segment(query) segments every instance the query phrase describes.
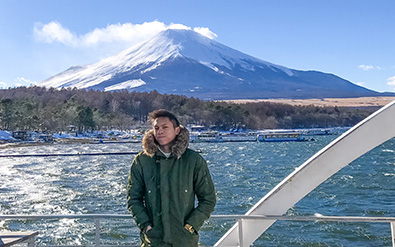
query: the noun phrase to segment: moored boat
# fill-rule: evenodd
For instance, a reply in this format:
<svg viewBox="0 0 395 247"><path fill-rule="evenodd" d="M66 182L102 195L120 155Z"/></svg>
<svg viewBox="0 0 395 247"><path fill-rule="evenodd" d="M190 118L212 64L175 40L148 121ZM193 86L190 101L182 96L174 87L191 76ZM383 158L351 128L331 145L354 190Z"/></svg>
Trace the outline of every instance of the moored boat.
<svg viewBox="0 0 395 247"><path fill-rule="evenodd" d="M199 142L197 143L204 142L223 142L222 136L221 133L220 133L216 131L209 131L205 132L191 133L190 138L190 142L192 143L194 143Z"/></svg>
<svg viewBox="0 0 395 247"><path fill-rule="evenodd" d="M303 136L298 133L293 132L287 133L281 132L283 133L272 133L262 134L258 134L257 139L260 142L281 142L292 141L296 142L307 141L313 140L314 139L309 139Z"/></svg>
<svg viewBox="0 0 395 247"><path fill-rule="evenodd" d="M232 133L224 132L223 132L212 131L208 132L191 133L190 138L190 142L194 143L201 142L256 142L258 137L250 135L247 133L236 133L230 132Z"/></svg>

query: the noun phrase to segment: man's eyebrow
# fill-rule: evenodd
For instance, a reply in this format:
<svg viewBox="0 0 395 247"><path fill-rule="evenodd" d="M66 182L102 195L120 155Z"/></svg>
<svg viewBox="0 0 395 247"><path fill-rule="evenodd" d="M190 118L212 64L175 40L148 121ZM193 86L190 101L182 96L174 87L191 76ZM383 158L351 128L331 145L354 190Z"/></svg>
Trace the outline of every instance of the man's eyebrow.
<svg viewBox="0 0 395 247"><path fill-rule="evenodd" d="M168 123L164 123L160 124L157 123L153 125L156 126L168 126L169 124Z"/></svg>

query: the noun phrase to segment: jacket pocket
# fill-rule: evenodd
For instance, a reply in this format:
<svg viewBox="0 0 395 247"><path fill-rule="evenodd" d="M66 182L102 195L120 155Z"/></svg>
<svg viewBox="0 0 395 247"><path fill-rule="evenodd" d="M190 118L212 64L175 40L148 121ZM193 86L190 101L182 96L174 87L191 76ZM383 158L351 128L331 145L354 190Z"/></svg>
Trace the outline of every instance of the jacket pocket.
<svg viewBox="0 0 395 247"><path fill-rule="evenodd" d="M163 231L161 229L157 229L154 227L155 228L151 228L147 233L141 232L140 236L141 236L142 243L144 243L148 246L154 246L162 242L163 235Z"/></svg>
<svg viewBox="0 0 395 247"><path fill-rule="evenodd" d="M193 233L189 232L188 230L184 228L183 231L184 239L186 240L186 244L191 247L198 246L199 236L199 235L196 231Z"/></svg>

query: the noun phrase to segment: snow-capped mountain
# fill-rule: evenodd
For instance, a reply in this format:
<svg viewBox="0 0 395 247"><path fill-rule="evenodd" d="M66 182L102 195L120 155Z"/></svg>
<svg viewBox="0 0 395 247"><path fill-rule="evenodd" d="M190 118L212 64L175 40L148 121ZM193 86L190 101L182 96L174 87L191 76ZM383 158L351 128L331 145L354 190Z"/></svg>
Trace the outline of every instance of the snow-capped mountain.
<svg viewBox="0 0 395 247"><path fill-rule="evenodd" d="M342 97L376 96L380 94L354 84L337 76L316 71L300 71L273 64L253 57L238 51L190 30L169 29L160 33L149 41L132 47L94 64L83 66L74 66L63 72L39 83L39 86L59 88L64 87L73 87L108 91L125 89L142 92L156 90L161 93L176 94L198 97L204 99L242 99L275 98Z"/></svg>

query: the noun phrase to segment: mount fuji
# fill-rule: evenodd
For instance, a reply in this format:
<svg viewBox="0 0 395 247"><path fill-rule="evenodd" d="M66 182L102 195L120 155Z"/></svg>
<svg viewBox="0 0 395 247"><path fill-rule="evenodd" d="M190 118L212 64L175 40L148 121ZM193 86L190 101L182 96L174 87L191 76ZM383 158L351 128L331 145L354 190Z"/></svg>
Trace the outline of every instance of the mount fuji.
<svg viewBox="0 0 395 247"><path fill-rule="evenodd" d="M121 90L125 89L140 92L156 90L160 93L186 95L208 100L244 99L283 98L322 98L376 96L381 96L382 94L354 84L335 75L316 71L304 71L291 69L264 61L231 48L191 30L169 29L160 33L148 41L132 47L112 56L93 64L82 66L74 66L63 72L39 83L38 86L58 88L71 87L108 91Z"/></svg>

